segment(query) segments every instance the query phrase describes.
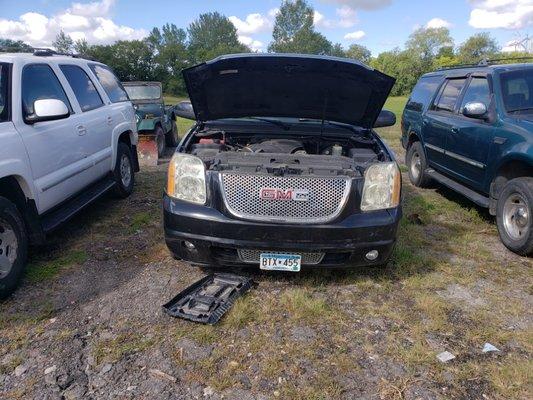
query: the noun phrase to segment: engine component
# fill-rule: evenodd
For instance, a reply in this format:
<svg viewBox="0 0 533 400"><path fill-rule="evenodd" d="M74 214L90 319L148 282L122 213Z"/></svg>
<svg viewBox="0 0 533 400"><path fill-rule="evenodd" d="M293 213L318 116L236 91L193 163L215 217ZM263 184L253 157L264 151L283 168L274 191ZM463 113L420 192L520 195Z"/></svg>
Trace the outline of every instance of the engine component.
<svg viewBox="0 0 533 400"><path fill-rule="evenodd" d="M342 152L343 150L342 146L336 144L332 146L331 151L332 156L342 156Z"/></svg>
<svg viewBox="0 0 533 400"><path fill-rule="evenodd" d="M303 150L305 155L305 150L302 142L296 140L286 139L274 139L270 140L267 140L257 143L252 144L248 146L253 152L258 153L269 153L288 154L292 154L298 152L300 155Z"/></svg>

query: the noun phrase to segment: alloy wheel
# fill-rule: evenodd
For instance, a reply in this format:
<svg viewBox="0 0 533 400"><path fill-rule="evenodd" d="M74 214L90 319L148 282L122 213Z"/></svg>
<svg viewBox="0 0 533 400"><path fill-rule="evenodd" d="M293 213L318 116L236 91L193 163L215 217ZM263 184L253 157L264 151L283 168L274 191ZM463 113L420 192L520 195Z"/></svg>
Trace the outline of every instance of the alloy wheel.
<svg viewBox="0 0 533 400"><path fill-rule="evenodd" d="M518 193L513 193L505 201L503 209L503 224L507 234L514 240L520 240L528 234L530 228L529 225L529 218L530 218L528 206L523 197Z"/></svg>
<svg viewBox="0 0 533 400"><path fill-rule="evenodd" d="M0 220L0 278L6 277L11 271L16 260L17 256L18 241L14 230L10 223L4 220Z"/></svg>

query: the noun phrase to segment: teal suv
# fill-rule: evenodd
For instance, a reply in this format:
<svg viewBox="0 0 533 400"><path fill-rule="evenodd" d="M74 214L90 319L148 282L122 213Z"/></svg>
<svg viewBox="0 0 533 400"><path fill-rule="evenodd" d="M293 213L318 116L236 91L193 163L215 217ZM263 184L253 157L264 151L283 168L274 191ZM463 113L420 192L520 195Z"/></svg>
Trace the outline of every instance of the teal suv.
<svg viewBox="0 0 533 400"><path fill-rule="evenodd" d="M402 118L402 145L406 150L406 161L410 180L415 186L424 187L434 180L462 194L480 206L488 208L491 214L495 215L500 238L507 248L521 255L531 255L533 251L533 64L481 65L452 68L426 74L418 81L405 107Z"/></svg>

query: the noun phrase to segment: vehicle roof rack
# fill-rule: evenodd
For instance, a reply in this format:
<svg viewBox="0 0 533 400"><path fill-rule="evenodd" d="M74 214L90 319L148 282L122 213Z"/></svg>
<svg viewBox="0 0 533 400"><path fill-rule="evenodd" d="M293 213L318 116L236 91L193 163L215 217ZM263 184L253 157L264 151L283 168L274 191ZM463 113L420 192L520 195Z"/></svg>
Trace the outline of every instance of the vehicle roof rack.
<svg viewBox="0 0 533 400"><path fill-rule="evenodd" d="M503 61L516 61L533 60L533 56L525 56L527 57L507 58L489 59L485 58L476 63L458 64L440 67L438 70L450 70L455 69L468 68L483 67L496 64Z"/></svg>
<svg viewBox="0 0 533 400"><path fill-rule="evenodd" d="M48 48L33 48L33 55L38 56L44 56L42 57L49 56L57 55L64 56L69 56L75 58L79 58L79 55L71 53L58 52L52 49Z"/></svg>

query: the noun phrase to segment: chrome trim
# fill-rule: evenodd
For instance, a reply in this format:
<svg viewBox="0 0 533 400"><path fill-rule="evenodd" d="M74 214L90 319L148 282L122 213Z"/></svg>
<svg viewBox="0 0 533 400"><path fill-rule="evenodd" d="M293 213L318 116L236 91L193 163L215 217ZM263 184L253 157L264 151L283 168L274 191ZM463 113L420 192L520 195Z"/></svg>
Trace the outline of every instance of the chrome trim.
<svg viewBox="0 0 533 400"><path fill-rule="evenodd" d="M424 143L424 146L435 151L440 153L446 155L476 167L483 169L487 166L484 164L471 159L452 152L448 151L436 146L430 144Z"/></svg>
<svg viewBox="0 0 533 400"><path fill-rule="evenodd" d="M461 161L469 164L476 167L483 169L485 168L485 165L483 164L468 158L452 152L448 151L446 151L445 154L450 156Z"/></svg>
<svg viewBox="0 0 533 400"><path fill-rule="evenodd" d="M346 205L351 189L352 179L340 176L331 177L309 176L304 176L298 175L293 177L289 176L283 177L277 177L268 175L256 174L260 177L293 179L340 180L344 181L344 190L337 207L334 212L323 217L307 218L293 218L285 216L276 217L257 214L249 214L238 211L233 207L227 196L226 186L224 180L224 176L242 176L248 178L253 177L254 175L238 173L231 173L225 172L218 175L220 189L224 203L230 213L234 216L246 220L268 222L293 223L299 224L318 223L326 223L331 221L338 217ZM301 204L309 204L309 202L298 202ZM275 187L276 183L271 185Z"/></svg>
<svg viewBox="0 0 533 400"><path fill-rule="evenodd" d="M443 154L445 154L445 150L439 147L426 143L424 143L425 147L426 147L433 150Z"/></svg>

